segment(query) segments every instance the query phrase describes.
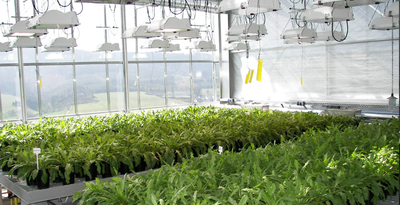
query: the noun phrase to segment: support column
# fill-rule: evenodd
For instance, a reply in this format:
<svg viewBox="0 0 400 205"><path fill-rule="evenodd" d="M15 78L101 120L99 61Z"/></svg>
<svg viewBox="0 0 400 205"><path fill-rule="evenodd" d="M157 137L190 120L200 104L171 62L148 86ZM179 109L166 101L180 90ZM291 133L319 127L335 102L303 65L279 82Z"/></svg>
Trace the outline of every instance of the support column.
<svg viewBox="0 0 400 205"><path fill-rule="evenodd" d="M129 102L129 90L128 71L128 66L127 47L127 42L126 38L122 38L122 43L123 63L123 70L125 89L125 113L128 113L130 109ZM121 26L122 32L126 30L126 11L125 4L121 4Z"/></svg>

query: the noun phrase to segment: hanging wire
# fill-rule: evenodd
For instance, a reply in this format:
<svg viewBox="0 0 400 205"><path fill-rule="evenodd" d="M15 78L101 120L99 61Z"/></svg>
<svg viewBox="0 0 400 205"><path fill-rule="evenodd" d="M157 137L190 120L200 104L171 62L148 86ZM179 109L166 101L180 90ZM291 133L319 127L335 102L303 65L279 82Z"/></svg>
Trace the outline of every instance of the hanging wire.
<svg viewBox="0 0 400 205"><path fill-rule="evenodd" d="M155 16L155 8L153 5L151 6L153 11L153 15L151 18L149 8L150 7L146 6L147 14L147 15L150 22L153 20L154 20Z"/></svg>
<svg viewBox="0 0 400 205"><path fill-rule="evenodd" d="M70 0L70 2L66 5L61 4L60 1L61 0L57 0L58 5L63 8L69 7L72 3L72 0Z"/></svg>
<svg viewBox="0 0 400 205"><path fill-rule="evenodd" d="M35 15L37 14L41 14L47 12L49 8L49 0L45 1L47 2L47 6L45 10L45 11L42 12L38 10L40 9L37 8L37 4L36 0L31 0L33 8L34 8L35 14Z"/></svg>
<svg viewBox="0 0 400 205"><path fill-rule="evenodd" d="M83 12L83 3L84 2L80 1L81 5L81 11L76 14L79 15ZM74 3L73 5L72 3L72 9L73 7Z"/></svg>
<svg viewBox="0 0 400 205"><path fill-rule="evenodd" d="M368 28L369 27L377 11L380 7L379 3L376 9L374 9L374 12L368 24Z"/></svg>
<svg viewBox="0 0 400 205"><path fill-rule="evenodd" d="M331 31L332 37L333 37L335 41L340 42L345 41L343 40L347 39L348 34L349 30L348 22L346 19L346 33L343 39L337 39L335 36L334 31L337 29L334 29L334 25L333 20L332 18L331 27ZM343 31L342 22L339 22L339 23L341 27L341 31Z"/></svg>
<svg viewBox="0 0 400 205"><path fill-rule="evenodd" d="M168 4L169 10L172 14L176 15L180 15L181 14L185 11L186 7L186 2L187 4L186 0L185 0L184 7L185 8L183 8L179 11L177 13L176 9L177 5L176 7L176 0L174 0L174 4L172 1L173 0L168 0ZM181 0L180 4L182 4L184 0ZM173 10L172 8L174 8L174 12Z"/></svg>

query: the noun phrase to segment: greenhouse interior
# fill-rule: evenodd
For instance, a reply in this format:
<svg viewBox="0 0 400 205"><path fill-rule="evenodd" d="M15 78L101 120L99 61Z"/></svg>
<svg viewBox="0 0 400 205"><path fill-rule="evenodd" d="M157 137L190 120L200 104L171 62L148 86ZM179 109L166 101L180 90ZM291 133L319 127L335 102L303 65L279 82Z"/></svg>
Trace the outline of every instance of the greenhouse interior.
<svg viewBox="0 0 400 205"><path fill-rule="evenodd" d="M2 190L0 204L45 205L49 204L182 205L202 204L241 205L248 204L289 205L293 204L372 205L399 204L399 26L399 0L20 0L1 0L0 5L0 182Z"/></svg>

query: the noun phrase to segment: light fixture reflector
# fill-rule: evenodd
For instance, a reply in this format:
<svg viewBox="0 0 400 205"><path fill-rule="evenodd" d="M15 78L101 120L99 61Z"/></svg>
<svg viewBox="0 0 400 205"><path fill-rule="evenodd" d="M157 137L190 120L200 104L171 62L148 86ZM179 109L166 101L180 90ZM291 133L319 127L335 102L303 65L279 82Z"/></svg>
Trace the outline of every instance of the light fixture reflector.
<svg viewBox="0 0 400 205"><path fill-rule="evenodd" d="M326 23L342 21L347 21L354 20L354 17L352 12L350 8L335 8L327 6L323 6L323 7L314 8L305 10L302 15L303 21L307 22L322 23Z"/></svg>
<svg viewBox="0 0 400 205"><path fill-rule="evenodd" d="M123 34L123 38L148 38L159 37L162 35L159 33L154 33L147 32L148 27L147 25L143 25L141 26L129 29L126 30Z"/></svg>
<svg viewBox="0 0 400 205"><path fill-rule="evenodd" d="M187 31L191 29L189 19L179 19L175 17L170 17L168 18L155 21L148 25L147 32L163 32L165 33L172 32Z"/></svg>
<svg viewBox="0 0 400 205"><path fill-rule="evenodd" d="M380 18L375 18L371 23L369 27L370 29L375 30L390 30L399 29L399 17L378 17Z"/></svg>
<svg viewBox="0 0 400 205"><path fill-rule="evenodd" d="M8 42L3 42L5 43L0 42L0 52L8 52L14 50L12 49L14 48L10 47L10 43Z"/></svg>
<svg viewBox="0 0 400 205"><path fill-rule="evenodd" d="M36 37L18 37L14 42L13 40L12 47L30 48L32 48L41 47L42 45L40 38Z"/></svg>
<svg viewBox="0 0 400 205"><path fill-rule="evenodd" d="M28 20L22 20L24 21L19 21L13 25L10 29L4 36L7 37L20 37L39 36L44 35L48 33L47 29L29 29L28 30L27 25L29 22Z"/></svg>
<svg viewBox="0 0 400 205"><path fill-rule="evenodd" d="M29 29L63 29L70 28L76 26L80 24L78 20L77 15L75 11L72 11L64 13L60 11L56 10L50 10L45 13L36 16L29 20L29 22L27 26Z"/></svg>
<svg viewBox="0 0 400 205"><path fill-rule="evenodd" d="M262 36L267 34L267 32L266 28L264 24L243 24L239 25L235 25L230 27L227 33L228 37L229 36L246 35L248 36L255 35Z"/></svg>
<svg viewBox="0 0 400 205"><path fill-rule="evenodd" d="M299 28L295 29L289 29L284 32L281 37L283 39L289 39L293 38L297 39L310 38L316 38L317 36L317 34L314 29L302 28Z"/></svg>

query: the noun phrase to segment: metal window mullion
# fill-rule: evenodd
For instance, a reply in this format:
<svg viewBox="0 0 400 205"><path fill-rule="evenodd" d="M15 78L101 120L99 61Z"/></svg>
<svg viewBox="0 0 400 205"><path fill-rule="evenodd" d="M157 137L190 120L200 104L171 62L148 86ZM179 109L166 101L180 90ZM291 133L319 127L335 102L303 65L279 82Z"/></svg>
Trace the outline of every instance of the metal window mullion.
<svg viewBox="0 0 400 205"><path fill-rule="evenodd" d="M72 57L72 61L73 75L73 81L74 105L74 110L76 115L78 115L78 105L77 92L76 75L75 52L75 47L72 47L71 53ZM71 37L74 38L74 30L72 26L71 31ZM73 11L73 6L71 3L70 10Z"/></svg>
<svg viewBox="0 0 400 205"><path fill-rule="evenodd" d="M124 38L122 38L122 44L123 64L123 69L125 93L125 113L128 113L130 109L129 102L129 87L128 70L128 66L127 47L127 40ZM123 33L126 29L126 9L124 4L121 4L121 30Z"/></svg>
<svg viewBox="0 0 400 205"><path fill-rule="evenodd" d="M36 52L35 56L36 54L35 60L36 58L36 73L37 87L37 91L38 105L39 113L39 117L42 117L42 106L41 89L40 84L42 83L41 80L39 65L37 64L39 61L38 52L38 48L36 48L35 50Z"/></svg>
<svg viewBox="0 0 400 205"><path fill-rule="evenodd" d="M108 59L108 53L109 52L105 51L105 62L106 80L107 98L107 106L109 113L111 110L111 105L110 88L109 70ZM105 36L105 42L107 42L107 23L106 8L107 8L105 4L104 7L104 22L105 32L104 30Z"/></svg>
<svg viewBox="0 0 400 205"><path fill-rule="evenodd" d="M194 101L194 99L193 92L194 94L193 79L193 68L192 49L190 49L189 59L190 61L190 101L193 105Z"/></svg>
<svg viewBox="0 0 400 205"><path fill-rule="evenodd" d="M135 38L135 52L136 66L136 77L137 95L137 101L139 110L141 109L141 105L140 88L140 76L139 69L138 54L139 50L138 49L138 38ZM137 27L137 13L136 4L134 9L135 23L135 27Z"/></svg>
<svg viewBox="0 0 400 205"><path fill-rule="evenodd" d="M218 17L218 35L219 43L218 47L219 53L219 70L220 82L219 80L220 86L219 88L220 92L220 98L224 97L223 96L223 80L221 78L222 60L222 43L221 26L221 15L219 12ZM229 77L228 75L228 79L224 79L229 81ZM228 92L229 94L229 89Z"/></svg>
<svg viewBox="0 0 400 205"><path fill-rule="evenodd" d="M167 67L166 56L166 52L164 49L164 76L165 90L164 88L165 92L165 106L169 107L168 106L168 87L167 72Z"/></svg>
<svg viewBox="0 0 400 205"><path fill-rule="evenodd" d="M18 58L19 78L20 92L21 110L22 122L25 123L27 122L26 109L26 105L24 80L24 74L23 55L22 48L20 47L17 48ZM14 2L15 8L15 19L17 23L20 19L19 0L15 0Z"/></svg>
<svg viewBox="0 0 400 205"><path fill-rule="evenodd" d="M0 88L0 122L3 121L3 117L2 106L1 91L1 85Z"/></svg>

